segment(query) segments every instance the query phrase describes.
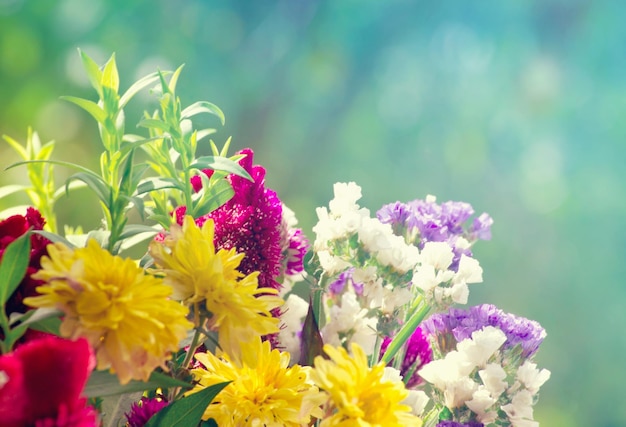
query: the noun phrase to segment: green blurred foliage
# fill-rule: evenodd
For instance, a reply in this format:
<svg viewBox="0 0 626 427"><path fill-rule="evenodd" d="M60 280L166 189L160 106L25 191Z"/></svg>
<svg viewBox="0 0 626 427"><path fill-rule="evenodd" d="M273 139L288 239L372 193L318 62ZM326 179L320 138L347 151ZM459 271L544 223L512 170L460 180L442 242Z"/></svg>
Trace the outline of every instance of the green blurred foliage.
<svg viewBox="0 0 626 427"><path fill-rule="evenodd" d="M436 194L440 200L463 200L494 216L493 241L479 244L475 251L484 269L485 284L474 286L470 303L491 302L508 311L539 320L549 333L537 361L552 372L552 379L544 386L535 417L545 426L626 426L624 397L626 341L619 332L626 323L625 263L626 243L626 133L625 24L626 3L615 1L567 0L494 1L254 0L109 1L99 0L0 0L0 133L24 140L28 124L40 133L42 140L57 139L56 157L97 169L97 129L86 113L58 99L62 94L94 98L79 61L78 46L101 64L115 51L124 90L137 78L157 69L173 69L185 63L178 94L186 105L199 100L212 101L223 109L228 120L217 136L219 144L232 134L234 148L253 147L257 162L267 167L267 182L296 213L307 232L315 222L314 207L328 204L334 181L354 181L363 187L363 204L374 211L384 203ZM91 194L76 192L58 211L69 225L97 226L97 205ZM128 105L129 132L143 110L156 108L155 98L147 91ZM0 183L23 183L27 176L24 168L1 173ZM0 147L0 168L17 160L5 145Z"/></svg>

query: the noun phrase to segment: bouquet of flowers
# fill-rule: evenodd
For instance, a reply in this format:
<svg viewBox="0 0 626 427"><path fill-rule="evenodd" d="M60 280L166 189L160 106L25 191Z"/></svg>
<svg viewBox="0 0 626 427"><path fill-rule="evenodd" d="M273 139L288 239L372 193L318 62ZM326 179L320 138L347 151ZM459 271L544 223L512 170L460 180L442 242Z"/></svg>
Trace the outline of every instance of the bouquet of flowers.
<svg viewBox="0 0 626 427"><path fill-rule="evenodd" d="M301 426L538 426L532 415L540 387L551 375L532 361L546 333L537 322L510 314L488 304L458 309L468 301L469 285L482 282L482 269L472 254L473 243L490 238L491 219L486 213L476 217L469 203L437 201L434 197L383 206L373 215L358 204L362 189L354 183L336 183L329 206L318 208L312 244L298 227L295 215L265 183L265 168L255 164L250 148L228 156L229 140L220 147L209 139L210 156L197 156L197 147L215 130L195 128L193 117L207 113L224 122L222 111L204 100L183 108L175 90L182 68L172 72L156 72L137 81L121 95L114 55L101 68L83 52L79 53L99 100L64 97L90 114L97 123L103 148L99 171L52 158L54 142L43 144L32 130L23 144L5 135L4 140L24 159L12 166L26 169L31 184L2 186L0 197L25 193L29 203L0 215L0 426ZM59 229L54 204L83 186L97 195L103 217L101 228L84 232L80 227ZM159 109L146 113L138 124L144 135L126 134L124 108L139 91L152 87ZM59 188L54 184L54 166L75 172ZM129 222L130 211L136 211L137 222Z"/></svg>

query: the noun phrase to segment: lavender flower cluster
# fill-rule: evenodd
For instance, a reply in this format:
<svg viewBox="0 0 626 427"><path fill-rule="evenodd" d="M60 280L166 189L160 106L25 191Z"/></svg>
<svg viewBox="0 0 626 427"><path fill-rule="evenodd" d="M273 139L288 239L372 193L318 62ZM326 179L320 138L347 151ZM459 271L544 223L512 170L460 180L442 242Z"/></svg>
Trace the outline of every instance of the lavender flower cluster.
<svg viewBox="0 0 626 427"><path fill-rule="evenodd" d="M390 224L395 234L402 236L415 243L422 250L426 242L448 242L453 249L454 257L451 269L456 271L461 255L472 256L470 244L478 240L489 240L491 236L491 227L493 220L488 214L484 213L474 219L469 227L463 226L474 213L473 207L469 203L449 201L437 205L435 196L427 196L426 200L418 199L407 203L397 202L385 205L377 212L377 218L383 223Z"/></svg>
<svg viewBox="0 0 626 427"><path fill-rule="evenodd" d="M457 343L471 337L472 333L488 326L496 327L505 333L507 339L502 348L507 349L513 349L517 346L521 346L522 358L528 358L535 354L546 335L544 328L538 322L504 312L492 304L483 304L471 307L467 310L452 308L447 312L434 314L423 322L421 326L425 333L434 336L443 336L452 335Z"/></svg>

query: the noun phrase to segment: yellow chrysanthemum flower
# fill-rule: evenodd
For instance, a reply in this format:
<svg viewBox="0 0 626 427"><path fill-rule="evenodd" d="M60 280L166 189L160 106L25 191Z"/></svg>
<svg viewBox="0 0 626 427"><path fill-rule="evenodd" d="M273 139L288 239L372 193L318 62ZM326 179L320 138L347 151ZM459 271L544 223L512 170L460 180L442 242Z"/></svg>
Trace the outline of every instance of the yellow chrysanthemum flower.
<svg viewBox="0 0 626 427"><path fill-rule="evenodd" d="M132 379L146 380L157 366L165 367L165 363L193 325L186 319L188 308L169 298L172 291L161 279L148 274L131 260L112 255L100 247L95 240L90 240L86 247L72 250L60 243L48 245L48 256L41 259L42 269L32 277L48 282L37 289L41 296L26 298L24 302L32 307L47 307L59 309L65 313L60 330L62 336L71 338L86 337L96 352L98 370L109 368L117 374L121 383L126 383Z"/></svg>
<svg viewBox="0 0 626 427"><path fill-rule="evenodd" d="M279 332L278 319L273 317L270 311L284 303L276 294L278 290L258 287L257 272L245 276L236 269L245 255L238 254L235 249L215 251L213 240L214 234L214 222L208 219L201 228L197 226L191 216L185 216L182 227L175 224L171 226L170 233L163 242L152 242L149 249L157 267L165 275L164 282L174 288L174 298L193 305L196 315L200 304L211 314L207 325L210 330L218 331L220 347L232 357L239 347L239 343L252 341L256 336Z"/></svg>
<svg viewBox="0 0 626 427"><path fill-rule="evenodd" d="M261 426L271 427L296 426L307 426L312 418L318 418L322 415L321 406L326 398L310 380L309 375L311 368L297 365L289 367L290 354L276 349L272 350L269 342L262 342L258 337L251 342L242 344L241 352L243 356L241 361L237 361L222 353L219 357L209 353L198 353L195 357L205 368L192 369L192 374L200 383L188 393L194 393L215 384L230 381L231 383L222 390L204 412L203 419L213 418L220 427Z"/></svg>
<svg viewBox="0 0 626 427"><path fill-rule="evenodd" d="M421 419L411 414L411 408L401 402L408 396L408 392L401 381L395 382L384 378L384 365L380 363L370 368L365 354L361 347L353 343L351 357L343 347L335 348L329 345L323 347L330 360L325 359L320 356L316 357L314 363L315 367L311 374L313 380L328 396L328 402L325 408L327 414L321 423L321 427L338 426L346 427L353 426L408 427L406 426L420 427L422 423Z"/></svg>

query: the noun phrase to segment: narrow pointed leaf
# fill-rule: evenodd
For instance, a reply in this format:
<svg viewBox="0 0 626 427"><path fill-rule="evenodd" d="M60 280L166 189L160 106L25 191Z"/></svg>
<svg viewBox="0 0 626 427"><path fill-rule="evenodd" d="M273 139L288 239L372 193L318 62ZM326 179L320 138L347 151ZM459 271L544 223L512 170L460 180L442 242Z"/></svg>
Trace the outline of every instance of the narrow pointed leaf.
<svg viewBox="0 0 626 427"><path fill-rule="evenodd" d="M105 112L102 108L92 101L76 97L70 96L62 96L61 99L71 102L77 105L82 108L86 111L99 123L104 125L107 116Z"/></svg>
<svg viewBox="0 0 626 427"><path fill-rule="evenodd" d="M101 83L102 77L102 72L97 64L85 53L79 49L79 53L90 82L92 86L97 92L101 97L102 91Z"/></svg>
<svg viewBox="0 0 626 427"><path fill-rule="evenodd" d="M234 196L234 191L228 181L224 180L221 180L209 187L204 187L204 193L199 203L194 208L192 215L195 218L205 215L220 207Z"/></svg>
<svg viewBox="0 0 626 427"><path fill-rule="evenodd" d="M2 198L18 192L24 191L29 188L28 187L23 185L5 185L7 186L0 187L0 199Z"/></svg>
<svg viewBox="0 0 626 427"><path fill-rule="evenodd" d="M25 275L30 258L31 243L29 231L9 244L4 253L0 265L0 307L3 307L6 302L18 286Z"/></svg>
<svg viewBox="0 0 626 427"><path fill-rule="evenodd" d="M160 426L179 427L196 426L200 423L203 413L207 407L221 390L229 384L229 382L224 382L206 388L196 393L194 393L172 403L157 413L146 423L145 427L156 427Z"/></svg>
<svg viewBox="0 0 626 427"><path fill-rule="evenodd" d="M18 142L14 139L12 138L7 135L3 135L3 139L24 159L28 159L28 154L25 148Z"/></svg>
<svg viewBox="0 0 626 427"><path fill-rule="evenodd" d="M63 196L68 194L69 191L82 188L86 188L87 184L81 181L71 181L67 186L61 187L56 190L53 195L53 201L55 202Z"/></svg>
<svg viewBox="0 0 626 427"><path fill-rule="evenodd" d="M33 233L38 234L46 238L52 242L55 243L62 243L71 249L75 248L75 245L65 238L63 236L43 230L33 230Z"/></svg>
<svg viewBox="0 0 626 427"><path fill-rule="evenodd" d="M85 397L98 397L111 396L126 393L156 389L161 387L164 388L174 387L191 388L193 385L158 372L153 372L147 382L132 380L127 384L123 385L120 384L117 376L107 371L93 371L84 390Z"/></svg>
<svg viewBox="0 0 626 427"><path fill-rule="evenodd" d="M100 177L97 174L89 169L77 164L69 162L64 161L48 160L25 160L27 161L22 161L14 163L8 166L7 166L5 170L8 170L21 165L33 163L47 163L60 165L76 169L91 175L95 177Z"/></svg>
<svg viewBox="0 0 626 427"><path fill-rule="evenodd" d="M101 82L102 86L112 89L116 94L119 88L119 76L116 64L115 58L115 54L112 54L110 58L105 65L102 73Z"/></svg>
<svg viewBox="0 0 626 427"><path fill-rule="evenodd" d="M204 156L197 159L190 167L190 168L202 170L207 169L219 170L231 173L245 178L253 182L253 180L249 173L242 167L234 161L225 157L217 156Z"/></svg>
<svg viewBox="0 0 626 427"><path fill-rule="evenodd" d="M170 132L170 126L166 123L160 120L156 119L149 118L145 118L141 120L140 121L137 126L141 127L154 129L158 129L164 132Z"/></svg>
<svg viewBox="0 0 626 427"><path fill-rule="evenodd" d="M136 235L144 233L148 233L155 234L159 232L160 230L152 226L141 224L131 224L124 227L123 233L120 235L120 239L126 239Z"/></svg>
<svg viewBox="0 0 626 427"><path fill-rule="evenodd" d="M79 172L71 176L70 176L66 182L66 192L69 192L69 184L75 180L79 180L85 183L88 187L94 191L99 199L107 206L109 205L111 192L106 183L102 179L101 177L88 174L81 172Z"/></svg>
<svg viewBox="0 0 626 427"><path fill-rule="evenodd" d="M169 91L173 94L175 92L178 80L179 77L181 72L184 67L184 63L183 65L179 66L172 75L168 87Z"/></svg>
<svg viewBox="0 0 626 427"><path fill-rule="evenodd" d="M154 72L142 78L129 87L126 91L121 97L119 102L120 108L123 108L130 100L135 95L140 91L145 88L155 83L159 80L159 76L157 72Z"/></svg>
<svg viewBox="0 0 626 427"><path fill-rule="evenodd" d="M205 101L199 101L184 109L181 113L181 119L187 119L193 116L198 114L205 113L211 114L219 118L222 125L226 124L225 123L225 118L224 114L220 108L213 104L209 102Z"/></svg>
<svg viewBox="0 0 626 427"><path fill-rule="evenodd" d="M165 189L169 188L173 188L182 189L177 181L173 179L169 178L150 178L140 183L137 187L136 194L139 195L151 192L152 191Z"/></svg>

